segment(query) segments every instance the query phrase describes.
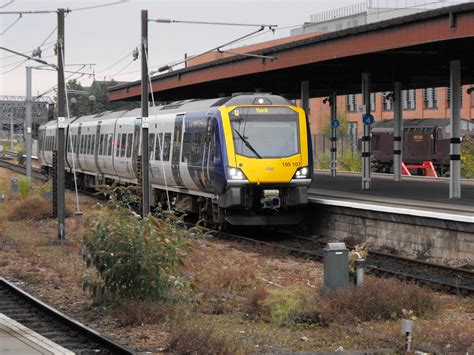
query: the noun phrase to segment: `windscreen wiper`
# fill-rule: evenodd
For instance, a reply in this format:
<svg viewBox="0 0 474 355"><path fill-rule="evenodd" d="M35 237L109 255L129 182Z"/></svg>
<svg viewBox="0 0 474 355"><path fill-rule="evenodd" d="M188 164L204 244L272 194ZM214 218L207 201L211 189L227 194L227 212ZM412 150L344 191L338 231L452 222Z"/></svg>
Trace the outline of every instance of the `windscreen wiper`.
<svg viewBox="0 0 474 355"><path fill-rule="evenodd" d="M262 158L258 153L251 145L244 136L243 136L239 133L237 129L234 129L234 130L245 144L259 159L263 159Z"/></svg>

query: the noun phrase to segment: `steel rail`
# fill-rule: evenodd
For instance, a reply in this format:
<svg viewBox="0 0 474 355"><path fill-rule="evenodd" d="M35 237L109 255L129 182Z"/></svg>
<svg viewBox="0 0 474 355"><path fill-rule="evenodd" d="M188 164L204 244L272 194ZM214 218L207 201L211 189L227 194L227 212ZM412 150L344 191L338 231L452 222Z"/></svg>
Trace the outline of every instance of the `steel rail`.
<svg viewBox="0 0 474 355"><path fill-rule="evenodd" d="M5 279L0 278L0 312L13 319L25 325L34 331L69 350L79 353L97 353L122 354L134 354L132 350L119 344L77 321L62 313L24 291ZM52 320L55 324L50 324Z"/></svg>

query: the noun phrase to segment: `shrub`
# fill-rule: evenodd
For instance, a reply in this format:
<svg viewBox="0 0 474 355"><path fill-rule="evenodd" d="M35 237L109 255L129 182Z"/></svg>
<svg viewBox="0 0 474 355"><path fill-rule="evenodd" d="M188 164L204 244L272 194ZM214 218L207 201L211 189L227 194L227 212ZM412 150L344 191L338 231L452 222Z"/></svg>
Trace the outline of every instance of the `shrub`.
<svg viewBox="0 0 474 355"><path fill-rule="evenodd" d="M265 304L266 298L267 300L269 294L263 287L258 286L251 291L244 306L245 311L247 316L252 319L268 318L270 314L270 308Z"/></svg>
<svg viewBox="0 0 474 355"><path fill-rule="evenodd" d="M11 211L8 218L10 221L29 220L40 220L50 218L52 214L52 208L51 201L46 200L38 197L27 197L27 198L19 200L14 206Z"/></svg>
<svg viewBox="0 0 474 355"><path fill-rule="evenodd" d="M220 334L216 334L214 327L203 324L194 324L185 321L184 324L181 322L173 326L171 333L170 348L174 353L183 354L233 354L246 353L240 344L236 344L228 337Z"/></svg>
<svg viewBox="0 0 474 355"><path fill-rule="evenodd" d="M462 146L461 159L462 160L461 167L461 174L463 178L472 179L474 178L474 137L465 137L462 142Z"/></svg>
<svg viewBox="0 0 474 355"><path fill-rule="evenodd" d="M327 153L321 153L323 154L319 154L315 159L314 163L315 169L326 170L330 169L330 165L331 159L329 154Z"/></svg>
<svg viewBox="0 0 474 355"><path fill-rule="evenodd" d="M120 303L114 310L114 315L122 327L123 326L131 326L145 324L150 324L157 323L163 320L165 316L165 312L163 309L164 305L160 304L156 304L148 302L144 302L132 300L128 300Z"/></svg>
<svg viewBox="0 0 474 355"><path fill-rule="evenodd" d="M338 169L342 171L351 171L358 172L362 171L362 163L361 156L359 152L354 152L354 155L349 149L345 149L342 155L343 156L338 157Z"/></svg>
<svg viewBox="0 0 474 355"><path fill-rule="evenodd" d="M97 272L97 280L86 280L84 286L97 300L110 301L124 299L149 300L164 299L169 295L167 291L173 286L182 286L178 273L178 268L182 263L183 254L185 249L184 232L151 215L143 219L127 207L119 206L113 203L109 203L98 207L98 211L88 219L84 234L84 258L88 267L94 267Z"/></svg>
<svg viewBox="0 0 474 355"><path fill-rule="evenodd" d="M20 195L22 198L26 198L28 196L30 188L31 183L31 179L27 177L21 177L18 182L19 186L19 191Z"/></svg>
<svg viewBox="0 0 474 355"><path fill-rule="evenodd" d="M336 322L340 323L358 321L385 320L403 318L405 310L410 310L414 316L421 316L437 308L437 304L433 295L428 292L424 289L412 284L403 283L397 280L391 279L368 278L362 287L351 287L333 292L330 296L321 300L320 320L324 323L329 323Z"/></svg>

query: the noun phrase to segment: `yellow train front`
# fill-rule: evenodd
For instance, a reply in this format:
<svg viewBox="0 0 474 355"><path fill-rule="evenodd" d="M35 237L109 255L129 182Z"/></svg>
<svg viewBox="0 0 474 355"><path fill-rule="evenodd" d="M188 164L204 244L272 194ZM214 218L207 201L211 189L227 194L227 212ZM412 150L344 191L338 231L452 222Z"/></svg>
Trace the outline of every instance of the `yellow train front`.
<svg viewBox="0 0 474 355"><path fill-rule="evenodd" d="M222 166L225 171L224 187L218 183L214 187L218 189L218 205L221 214L220 218L233 225L274 225L297 224L302 220L301 207L307 204L307 196L313 170L309 125L303 110L295 106L280 96L272 95L253 94L236 96L219 108L220 118L219 136L222 149Z"/></svg>

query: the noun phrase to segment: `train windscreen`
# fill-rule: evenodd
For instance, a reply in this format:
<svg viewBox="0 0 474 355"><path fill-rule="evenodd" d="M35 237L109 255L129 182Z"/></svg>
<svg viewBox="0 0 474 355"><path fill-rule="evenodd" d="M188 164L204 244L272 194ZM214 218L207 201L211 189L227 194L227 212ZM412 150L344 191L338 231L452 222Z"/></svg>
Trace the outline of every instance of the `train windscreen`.
<svg viewBox="0 0 474 355"><path fill-rule="evenodd" d="M238 107L230 113L230 120L232 129L235 153L243 156L255 158L269 158L286 157L298 154L300 150L299 141L299 136L298 113L287 107L254 107Z"/></svg>

